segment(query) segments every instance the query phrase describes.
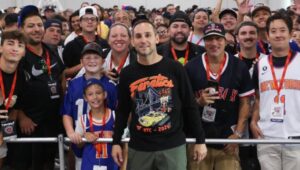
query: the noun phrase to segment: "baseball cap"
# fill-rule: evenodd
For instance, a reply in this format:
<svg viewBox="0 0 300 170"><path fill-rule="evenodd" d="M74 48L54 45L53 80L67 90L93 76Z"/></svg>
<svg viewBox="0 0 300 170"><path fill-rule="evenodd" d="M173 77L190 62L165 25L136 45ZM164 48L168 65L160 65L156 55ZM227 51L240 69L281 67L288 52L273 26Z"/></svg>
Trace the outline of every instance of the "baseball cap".
<svg viewBox="0 0 300 170"><path fill-rule="evenodd" d="M253 18L258 11L263 10L268 11L271 15L271 11L269 7L264 5L263 3L259 3L255 5L251 13L251 17Z"/></svg>
<svg viewBox="0 0 300 170"><path fill-rule="evenodd" d="M46 29L50 27L57 27L61 29L62 29L62 26L61 21L60 21L56 19L48 19L44 24L44 28Z"/></svg>
<svg viewBox="0 0 300 170"><path fill-rule="evenodd" d="M91 6L88 6L81 8L79 12L79 16L80 18L85 15L87 14L91 14L96 16L97 18L98 16L97 11L95 7Z"/></svg>
<svg viewBox="0 0 300 170"><path fill-rule="evenodd" d="M219 19L220 19L226 14L230 14L236 18L237 18L237 13L232 9L228 8L223 10L222 10L219 15Z"/></svg>
<svg viewBox="0 0 300 170"><path fill-rule="evenodd" d="M203 39L207 38L207 37L215 35L220 36L225 38L225 30L222 24L216 23L211 23L209 24L204 27L204 34Z"/></svg>
<svg viewBox="0 0 300 170"><path fill-rule="evenodd" d="M89 52L92 52L98 54L100 57L105 58L105 56L104 56L102 47L98 44L94 42L92 42L87 44L86 44L83 49L81 53L81 57L83 57L83 55Z"/></svg>
<svg viewBox="0 0 300 170"><path fill-rule="evenodd" d="M173 16L172 15L170 21L170 25L174 22L183 22L187 23L191 28L192 24L189 18L185 12L181 11L177 11Z"/></svg>
<svg viewBox="0 0 300 170"><path fill-rule="evenodd" d="M99 79L93 78L87 80L85 85L84 86L84 91L86 91L86 89L92 85L96 85L94 84L101 86L99 87L103 87L102 88L105 92L106 90L104 87L104 86Z"/></svg>
<svg viewBox="0 0 300 170"><path fill-rule="evenodd" d="M55 12L55 10L56 6L50 5L44 7L44 11L51 11Z"/></svg>
<svg viewBox="0 0 300 170"><path fill-rule="evenodd" d="M38 8L36 6L32 5L28 5L24 7L23 7L19 13L18 22L18 27L20 27L28 15L40 15L39 12Z"/></svg>

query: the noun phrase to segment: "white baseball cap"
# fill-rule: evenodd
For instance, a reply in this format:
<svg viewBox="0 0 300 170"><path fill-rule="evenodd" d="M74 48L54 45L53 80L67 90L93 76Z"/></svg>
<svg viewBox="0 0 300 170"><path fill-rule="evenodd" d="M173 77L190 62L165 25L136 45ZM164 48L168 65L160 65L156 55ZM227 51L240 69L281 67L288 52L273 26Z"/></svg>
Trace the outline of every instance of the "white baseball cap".
<svg viewBox="0 0 300 170"><path fill-rule="evenodd" d="M81 8L79 12L79 16L80 18L85 15L87 14L91 14L96 16L97 18L98 16L97 11L95 7L91 6L88 6Z"/></svg>

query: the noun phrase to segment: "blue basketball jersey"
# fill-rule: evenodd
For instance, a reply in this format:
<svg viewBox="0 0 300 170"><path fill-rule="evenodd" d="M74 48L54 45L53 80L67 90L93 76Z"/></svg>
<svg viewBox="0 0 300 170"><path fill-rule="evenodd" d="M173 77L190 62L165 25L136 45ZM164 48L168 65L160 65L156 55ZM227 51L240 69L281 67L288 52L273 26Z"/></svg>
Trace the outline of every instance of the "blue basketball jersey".
<svg viewBox="0 0 300 170"><path fill-rule="evenodd" d="M118 170L118 166L115 163L111 155L112 147L113 146L109 143L103 143L99 144L101 148L101 152L97 153L95 146L96 144L91 143L87 143L84 145L83 152L81 169L84 170L93 170L93 166L97 165L100 166L106 166L107 170ZM82 124L83 130L83 131L88 132L92 132L98 135L103 133L102 139L103 138L112 138L114 123L115 119L114 112L108 109L106 117L105 123L103 124L102 120L95 121L94 118L92 121L93 125L93 129L91 130L89 114L85 114L81 116L80 123Z"/></svg>

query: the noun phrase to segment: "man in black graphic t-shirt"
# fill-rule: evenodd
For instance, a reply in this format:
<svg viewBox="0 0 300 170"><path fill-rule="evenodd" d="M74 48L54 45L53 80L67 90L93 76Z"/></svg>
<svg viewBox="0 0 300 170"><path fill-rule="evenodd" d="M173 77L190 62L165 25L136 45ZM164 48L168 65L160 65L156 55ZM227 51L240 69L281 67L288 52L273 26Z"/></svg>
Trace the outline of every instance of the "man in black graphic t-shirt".
<svg viewBox="0 0 300 170"><path fill-rule="evenodd" d="M173 170L181 170L186 168L186 158L185 135L183 131L183 123L191 124L193 137L196 137L196 143L193 154L195 160L199 162L206 156L206 146L204 143L204 135L197 107L186 73L183 68L179 63L157 54L156 49L156 43L158 43L158 36L153 25L148 20L139 20L133 27L133 45L138 53L137 62L130 65L123 70L120 75L118 106L116 112L116 119L113 138L113 144L112 155L115 161L119 166L123 164L122 150L120 145L121 141L121 137L126 126L130 111L132 118L129 125L131 139L129 143L128 160L128 170L147 169L156 169Z"/></svg>

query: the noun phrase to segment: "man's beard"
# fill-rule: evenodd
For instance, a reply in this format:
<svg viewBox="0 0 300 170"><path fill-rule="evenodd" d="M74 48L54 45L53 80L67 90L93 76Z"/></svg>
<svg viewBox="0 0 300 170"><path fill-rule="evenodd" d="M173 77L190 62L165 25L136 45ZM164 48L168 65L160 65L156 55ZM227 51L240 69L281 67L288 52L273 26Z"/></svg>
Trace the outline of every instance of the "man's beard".
<svg viewBox="0 0 300 170"><path fill-rule="evenodd" d="M187 36L183 34L182 33L183 37L184 38L177 39L176 36L172 37L171 36L171 40L175 43L179 45L181 45L187 42L188 38L188 36Z"/></svg>

